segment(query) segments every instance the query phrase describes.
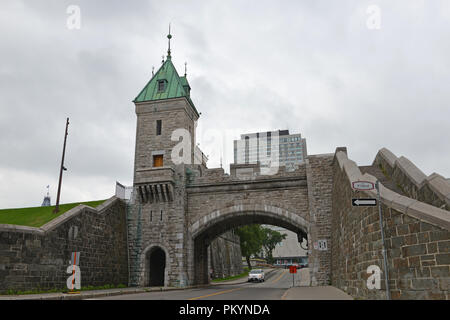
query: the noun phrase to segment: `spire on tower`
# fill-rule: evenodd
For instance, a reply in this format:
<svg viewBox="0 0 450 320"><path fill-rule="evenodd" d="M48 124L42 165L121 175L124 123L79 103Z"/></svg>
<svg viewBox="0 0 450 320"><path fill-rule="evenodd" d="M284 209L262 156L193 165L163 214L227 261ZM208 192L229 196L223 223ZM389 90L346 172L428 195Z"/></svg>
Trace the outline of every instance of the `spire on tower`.
<svg viewBox="0 0 450 320"><path fill-rule="evenodd" d="M185 62L185 71L184 75L186 78L187 72L187 62Z"/></svg>
<svg viewBox="0 0 450 320"><path fill-rule="evenodd" d="M167 58L170 59L171 57L170 42L170 38L171 40L172 36L170 32L170 22L169 24L169 34L167 35L168 41L168 53Z"/></svg>

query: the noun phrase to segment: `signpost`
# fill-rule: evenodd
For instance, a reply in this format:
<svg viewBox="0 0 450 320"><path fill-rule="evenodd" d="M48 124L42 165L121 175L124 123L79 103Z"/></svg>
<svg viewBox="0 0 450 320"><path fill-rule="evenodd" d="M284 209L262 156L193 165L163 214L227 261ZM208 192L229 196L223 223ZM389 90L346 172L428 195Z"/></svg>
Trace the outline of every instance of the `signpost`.
<svg viewBox="0 0 450 320"><path fill-rule="evenodd" d="M387 257L385 245L384 234L382 218L382 211L380 197L380 193L379 182L377 179L376 184L377 196L378 200L379 214L379 220L381 233L383 250L384 266L385 276L386 296L387 300L390 300L390 292L388 280L388 272Z"/></svg>
<svg viewBox="0 0 450 320"><path fill-rule="evenodd" d="M380 196L379 180L377 180L375 184L369 181L358 181L352 182L352 189L360 191L367 191L375 189L377 190L377 199L370 198L362 199L352 199L352 206L376 206L378 203L379 213L379 220L382 242L382 249L384 264L385 278L386 294L387 300L390 300L390 292L388 280L388 274L387 255L385 245L383 224L382 217L381 199Z"/></svg>

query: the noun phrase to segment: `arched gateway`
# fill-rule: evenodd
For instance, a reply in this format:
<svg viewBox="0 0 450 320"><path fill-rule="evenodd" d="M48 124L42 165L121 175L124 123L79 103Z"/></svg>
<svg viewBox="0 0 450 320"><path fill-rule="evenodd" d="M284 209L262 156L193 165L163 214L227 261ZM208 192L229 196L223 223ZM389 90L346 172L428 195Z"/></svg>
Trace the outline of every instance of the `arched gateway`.
<svg viewBox="0 0 450 320"><path fill-rule="evenodd" d="M307 237L309 226L309 222L300 215L281 208L269 205L258 205L242 204L216 210L200 218L191 224L189 230L194 242L194 255L195 283L207 283L208 281L206 253L207 255L207 248L211 241L221 234L229 229L249 224L267 224L280 226L297 233L299 240Z"/></svg>
<svg viewBox="0 0 450 320"><path fill-rule="evenodd" d="M305 163L292 171L286 172L284 166L263 174L264 170L257 164L231 165L230 174L225 174L223 168L211 169L206 168L206 158L195 143L195 129L199 114L190 97L190 87L186 76L179 76L173 64L169 53L164 63L134 100L137 117L133 202L128 215L130 274L131 285L147 285L155 283L174 286L183 286L208 282L206 251L208 244L219 234L237 226L253 223L278 225L298 233L299 240L308 239L308 251L312 285L328 284L330 277L330 255L326 245L318 247L317 243L327 243L330 239L331 222L332 154L307 157ZM155 246L166 249L152 251ZM164 268L164 281L160 276ZM154 272L160 275L153 277Z"/></svg>

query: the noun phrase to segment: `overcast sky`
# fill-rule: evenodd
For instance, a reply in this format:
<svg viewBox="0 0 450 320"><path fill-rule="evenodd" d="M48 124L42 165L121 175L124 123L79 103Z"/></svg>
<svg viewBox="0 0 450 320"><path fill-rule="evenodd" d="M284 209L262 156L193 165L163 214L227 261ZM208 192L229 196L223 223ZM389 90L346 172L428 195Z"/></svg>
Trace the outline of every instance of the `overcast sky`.
<svg viewBox="0 0 450 320"><path fill-rule="evenodd" d="M308 154L333 153L338 146L346 146L350 158L360 165L370 165L379 149L385 147L397 155L409 158L427 175L436 172L450 178L450 1L297 1L59 1L13 0L0 2L0 208L39 206L49 184L53 204L55 200L66 117L70 120L61 203L110 198L114 193L116 180L132 186L136 121L133 100L151 77L152 65L157 70L167 49L168 23L172 25L172 60L180 75L184 73L184 61L188 63L187 75L192 88L191 96L201 115L198 132L200 147L210 158L208 167L219 167L221 156L226 169L233 158L233 139L244 133L269 130L286 129L306 137ZM80 8L80 29L75 28L71 4Z"/></svg>

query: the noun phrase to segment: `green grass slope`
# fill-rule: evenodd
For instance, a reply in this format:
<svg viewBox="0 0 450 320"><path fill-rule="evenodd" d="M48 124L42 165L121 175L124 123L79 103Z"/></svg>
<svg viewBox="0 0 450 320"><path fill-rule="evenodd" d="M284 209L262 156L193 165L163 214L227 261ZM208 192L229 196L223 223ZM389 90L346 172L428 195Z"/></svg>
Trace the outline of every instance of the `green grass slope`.
<svg viewBox="0 0 450 320"><path fill-rule="evenodd" d="M40 227L50 221L63 214L73 208L81 204L87 205L95 208L107 200L96 200L98 201L83 202L64 204L59 205L60 211L56 214L53 213L55 206L45 207L18 208L10 209L4 209L0 210L0 224L7 224L20 225L34 227Z"/></svg>

